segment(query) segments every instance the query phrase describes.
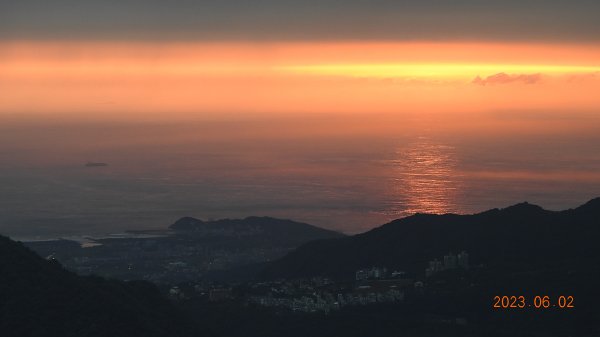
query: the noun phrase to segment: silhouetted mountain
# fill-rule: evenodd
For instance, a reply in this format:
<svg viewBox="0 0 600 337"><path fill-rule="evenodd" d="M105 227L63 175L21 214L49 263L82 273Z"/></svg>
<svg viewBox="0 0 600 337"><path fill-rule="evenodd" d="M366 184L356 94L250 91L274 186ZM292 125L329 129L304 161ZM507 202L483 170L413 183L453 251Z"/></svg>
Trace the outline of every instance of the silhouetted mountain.
<svg viewBox="0 0 600 337"><path fill-rule="evenodd" d="M183 217L176 221L176 222L169 226L170 229L178 231L189 231L198 230L203 226L205 225L205 222L199 219L198 219L191 217Z"/></svg>
<svg viewBox="0 0 600 337"><path fill-rule="evenodd" d="M546 268L584 268L587 263L597 264L600 259L600 198L596 198L577 208L558 212L545 210L538 206L524 203L501 209L493 209L478 214L466 215L447 214L443 215L419 214L396 220L365 233L348 237L307 243L267 267L262 274L266 278L290 278L322 275L342 279L352 278L356 270L372 266L381 266L408 271L416 274L423 273L429 260L453 252L468 251L472 264L507 270L542 270Z"/></svg>
<svg viewBox="0 0 600 337"><path fill-rule="evenodd" d="M591 217L595 217L596 220L600 221L599 215L600 215L598 211L600 208L600 197L592 199L583 205L577 208L577 212L581 215L586 215L586 214Z"/></svg>
<svg viewBox="0 0 600 337"><path fill-rule="evenodd" d="M65 240L57 240L42 242L30 242L26 245L42 256L51 256L58 260L68 269L81 274L94 274L122 280L149 280L160 283L177 283L195 281L200 279L218 281L240 279L245 280L254 278L255 274L262 269L264 263L278 259L301 245L314 240L344 237L341 233L323 229L303 223L266 217L250 217L243 219L227 219L212 221L204 221L189 217L183 217L170 226L170 231L139 231L135 233L152 234L146 237L116 238L106 238L93 240L96 246L83 248L77 243Z"/></svg>
<svg viewBox="0 0 600 337"><path fill-rule="evenodd" d="M266 238L274 239L278 242L294 242L303 243L314 240L345 237L341 233L316 227L305 223L297 222L290 220L267 217L259 217L254 216L241 219L224 219L209 221L204 221L190 217L184 217L178 220L168 228L177 232L184 232L189 235L195 233L197 234L219 236L225 235L246 236L262 236Z"/></svg>
<svg viewBox="0 0 600 337"><path fill-rule="evenodd" d="M177 316L177 311L167 300L162 298L154 285L144 282L123 282L107 280L97 277L81 277L65 270L57 262L44 260L21 244L0 235L0 335L4 337L15 336L112 336L178 336L182 335L184 321Z"/></svg>

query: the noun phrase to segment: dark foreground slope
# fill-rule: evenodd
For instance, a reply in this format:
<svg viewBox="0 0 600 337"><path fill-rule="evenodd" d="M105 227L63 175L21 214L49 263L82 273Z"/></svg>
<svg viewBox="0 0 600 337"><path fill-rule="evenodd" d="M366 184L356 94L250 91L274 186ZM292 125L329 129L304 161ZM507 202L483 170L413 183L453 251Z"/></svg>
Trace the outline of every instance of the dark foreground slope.
<svg viewBox="0 0 600 337"><path fill-rule="evenodd" d="M394 221L365 233L345 238L317 241L304 245L267 267L263 274L264 278L295 278L322 275L342 279L351 279L357 269L373 266L385 266L392 269L406 270L418 276L423 273L429 260L451 252L457 253L464 250L469 253L471 265L481 265L491 268L516 271L527 271L558 268L566 270L597 266L600 261L600 198L596 198L577 208L558 212L544 210L538 206L522 203L503 209L495 209L472 215L458 215L452 214L440 215L418 214Z"/></svg>
<svg viewBox="0 0 600 337"><path fill-rule="evenodd" d="M126 282L110 281L96 277L80 277L65 270L56 262L44 260L21 244L0 235L0 336L62 336L181 336L186 324L179 318L171 304L162 298L154 286L145 282Z"/></svg>

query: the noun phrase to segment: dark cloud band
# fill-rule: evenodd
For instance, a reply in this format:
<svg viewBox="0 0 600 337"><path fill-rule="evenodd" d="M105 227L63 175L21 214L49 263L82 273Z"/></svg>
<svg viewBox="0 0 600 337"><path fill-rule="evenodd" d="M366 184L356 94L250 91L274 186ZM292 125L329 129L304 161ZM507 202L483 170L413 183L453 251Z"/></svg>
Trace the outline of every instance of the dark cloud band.
<svg viewBox="0 0 600 337"><path fill-rule="evenodd" d="M415 1L389 0L315 0L295 1L287 0L179 1L139 0L78 0L22 0L0 2L0 39L136 39L159 40L163 39L236 40L329 40L333 39L410 40L514 40L559 41L600 41L600 21L597 16L600 11L600 2L587 0L557 1L523 0L485 1L463 0L454 1L428 0Z"/></svg>

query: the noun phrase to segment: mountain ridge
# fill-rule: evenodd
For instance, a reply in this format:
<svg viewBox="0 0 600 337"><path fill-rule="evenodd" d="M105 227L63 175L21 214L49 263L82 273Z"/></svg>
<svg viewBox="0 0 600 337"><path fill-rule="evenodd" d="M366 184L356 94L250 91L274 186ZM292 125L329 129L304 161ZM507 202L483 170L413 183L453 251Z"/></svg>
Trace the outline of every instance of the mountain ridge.
<svg viewBox="0 0 600 337"><path fill-rule="evenodd" d="M272 236L300 239L307 241L319 239L345 237L346 235L342 233L322 228L312 225L287 219L282 219L265 216L251 216L241 219L231 219L227 218L223 219L205 221L197 218L187 216L179 219L168 228L178 233L194 234L192 233L215 234L222 233L226 231L240 235L255 235L260 233Z"/></svg>
<svg viewBox="0 0 600 337"><path fill-rule="evenodd" d="M307 243L266 267L261 276L268 279L277 278L298 278L316 276L326 276L343 279L352 278L355 270L376 265L405 270L418 274L425 270L428 260L452 252L469 251L474 263L490 265L500 268L524 269L537 264L541 266L560 260L571 259L577 263L577 256L600 256L600 249L594 247L594 240L600 239L600 198L595 198L576 208L559 211L548 211L539 206L523 202L501 209L497 208L469 215L447 214L440 215L419 213L395 220L366 232L344 238L330 239ZM562 258L559 253L566 254Z"/></svg>

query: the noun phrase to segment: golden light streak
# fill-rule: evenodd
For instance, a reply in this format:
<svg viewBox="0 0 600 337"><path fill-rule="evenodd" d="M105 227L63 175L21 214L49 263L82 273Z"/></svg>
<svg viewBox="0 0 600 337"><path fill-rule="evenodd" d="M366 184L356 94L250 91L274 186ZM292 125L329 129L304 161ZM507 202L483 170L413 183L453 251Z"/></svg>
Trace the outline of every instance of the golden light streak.
<svg viewBox="0 0 600 337"><path fill-rule="evenodd" d="M533 64L425 64L411 63L407 64L397 63L395 64L334 64L287 66L276 68L280 71L301 74L371 78L420 78L443 79L472 79L477 76L487 76L503 72L511 74L531 74L540 73L548 75L582 74L600 72L600 66L555 65Z"/></svg>

